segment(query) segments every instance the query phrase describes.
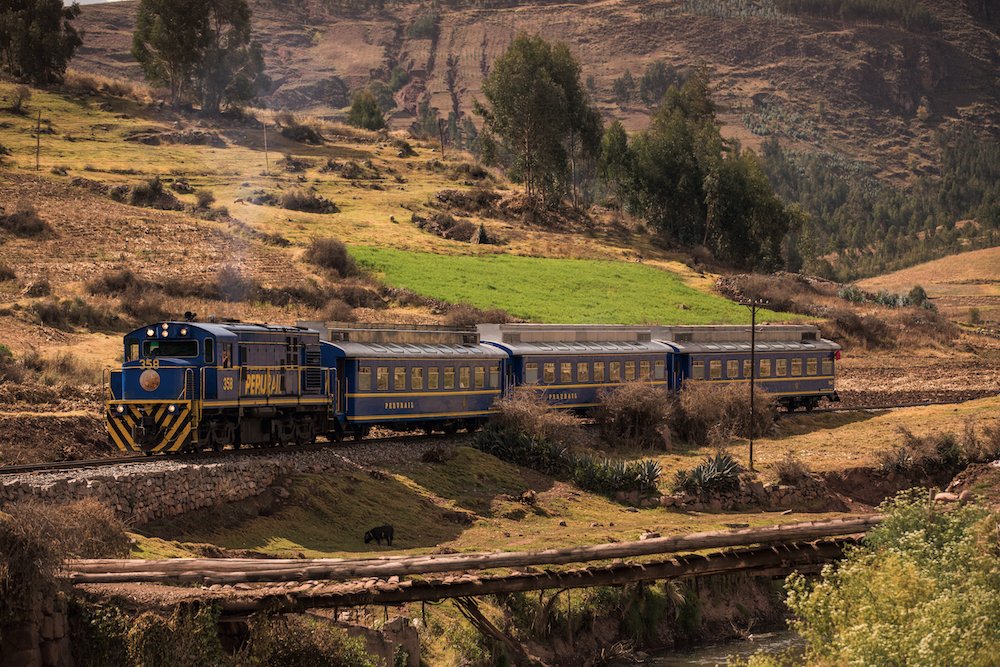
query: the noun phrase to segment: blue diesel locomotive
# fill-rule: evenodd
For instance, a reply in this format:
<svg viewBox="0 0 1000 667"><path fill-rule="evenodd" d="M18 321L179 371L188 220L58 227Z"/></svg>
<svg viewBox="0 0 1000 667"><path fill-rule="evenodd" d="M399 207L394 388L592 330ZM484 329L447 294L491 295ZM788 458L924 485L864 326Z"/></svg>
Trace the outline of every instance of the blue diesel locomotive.
<svg viewBox="0 0 1000 667"><path fill-rule="evenodd" d="M110 372L106 386L106 417L110 441L122 451L155 454L199 449L312 443L320 434L334 441L349 436L362 439L374 426L397 430L472 430L488 419L498 398L531 387L557 408L586 411L599 405L601 392L637 380L678 391L687 383L748 382L751 374L749 331L746 327L637 327L598 325L481 325L477 331L432 326L338 325L301 321L298 326L185 321L156 323L125 334L123 366ZM756 381L789 409L816 407L821 399L839 400L833 385L840 346L820 338L812 326L759 326L756 347Z"/></svg>

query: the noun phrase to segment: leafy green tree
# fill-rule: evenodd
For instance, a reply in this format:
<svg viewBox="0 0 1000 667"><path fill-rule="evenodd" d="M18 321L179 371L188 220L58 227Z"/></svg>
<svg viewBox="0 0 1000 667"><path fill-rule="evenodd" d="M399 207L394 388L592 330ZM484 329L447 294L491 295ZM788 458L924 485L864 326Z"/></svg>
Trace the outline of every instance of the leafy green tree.
<svg viewBox="0 0 1000 667"><path fill-rule="evenodd" d="M627 133L621 121L614 121L605 131L601 144L600 165L601 176L612 191L619 206L626 200L632 169L632 155L629 148Z"/></svg>
<svg viewBox="0 0 1000 667"><path fill-rule="evenodd" d="M13 78L43 84L62 81L69 60L83 41L71 23L80 13L79 5L75 2L66 8L61 0L4 0L0 5L0 71Z"/></svg>
<svg viewBox="0 0 1000 667"><path fill-rule="evenodd" d="M659 103L671 85L680 84L680 77L675 69L661 59L647 65L639 84L639 94L642 101L648 106L652 107Z"/></svg>
<svg viewBox="0 0 1000 667"><path fill-rule="evenodd" d="M373 93L367 89L356 91L353 97L352 104L348 116L348 123L356 127L371 130L376 130L384 128L386 124L377 99Z"/></svg>
<svg viewBox="0 0 1000 667"><path fill-rule="evenodd" d="M626 107L632 100L635 94L636 84L630 70L626 70L624 74L613 82L613 92L615 101L622 107Z"/></svg>
<svg viewBox="0 0 1000 667"><path fill-rule="evenodd" d="M198 98L205 112L217 113L223 105L235 106L251 101L261 87L267 84L261 47L253 41L251 12L245 0L140 0L132 51L133 55L142 66L147 80L169 87L171 103L176 105L187 97Z"/></svg>
<svg viewBox="0 0 1000 667"><path fill-rule="evenodd" d="M542 194L552 197L559 197L574 180L569 164L575 165L576 153L595 153L601 132L599 115L593 110L580 79L580 66L565 44L549 42L521 33L495 63L482 85L488 106L476 103L476 112L483 117L488 140L498 142L496 155L506 157L511 177L525 184L527 195L532 198Z"/></svg>

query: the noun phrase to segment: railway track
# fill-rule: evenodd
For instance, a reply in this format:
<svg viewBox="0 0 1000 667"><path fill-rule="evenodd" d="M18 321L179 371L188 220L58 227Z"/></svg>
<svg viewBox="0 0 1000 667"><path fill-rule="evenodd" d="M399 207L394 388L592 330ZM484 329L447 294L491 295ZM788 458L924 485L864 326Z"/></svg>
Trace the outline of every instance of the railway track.
<svg viewBox="0 0 1000 667"><path fill-rule="evenodd" d="M104 468L132 464L154 463L159 461L182 462L197 462L210 463L236 456L258 456L312 452L338 448L347 449L354 445L405 444L417 444L447 438L463 437L455 434L401 435L365 439L360 441L326 442L319 442L309 445L302 445L256 448L226 449L220 452L208 451L182 453L173 455L146 455L110 457L97 459L24 464L0 467L0 476L64 471L71 470Z"/></svg>
<svg viewBox="0 0 1000 667"><path fill-rule="evenodd" d="M811 411L796 411L792 412L784 411L779 411L776 415L780 418L795 416L801 416L809 414L837 413L860 412L880 412L906 408L942 405L954 405L977 399L969 398L970 399L958 400L915 402L896 404L861 406L836 407L818 408Z"/></svg>

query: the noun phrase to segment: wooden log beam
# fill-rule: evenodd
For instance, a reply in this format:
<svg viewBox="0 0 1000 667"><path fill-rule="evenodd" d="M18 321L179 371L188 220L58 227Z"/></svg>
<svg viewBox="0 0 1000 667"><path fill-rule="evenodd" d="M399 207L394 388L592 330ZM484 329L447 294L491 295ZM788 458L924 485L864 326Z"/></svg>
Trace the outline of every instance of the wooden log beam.
<svg viewBox="0 0 1000 667"><path fill-rule="evenodd" d="M881 520L880 516L872 515L831 521L798 523L727 531L716 531L630 542L570 547L531 552L505 552L425 555L354 559L203 559L131 560L108 559L67 561L61 574L74 583L119 583L123 582L182 583L227 583L273 581L344 580L372 577L406 576L447 572L579 563L719 548L800 542L865 532Z"/></svg>

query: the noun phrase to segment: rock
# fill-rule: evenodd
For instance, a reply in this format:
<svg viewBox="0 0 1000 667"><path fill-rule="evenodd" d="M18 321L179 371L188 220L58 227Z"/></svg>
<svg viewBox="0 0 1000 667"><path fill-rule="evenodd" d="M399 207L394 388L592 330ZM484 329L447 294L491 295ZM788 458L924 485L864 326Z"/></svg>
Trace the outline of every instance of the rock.
<svg viewBox="0 0 1000 667"><path fill-rule="evenodd" d="M934 498L935 502L952 503L959 502L961 496L958 494L946 492L941 492L936 494Z"/></svg>
<svg viewBox="0 0 1000 667"><path fill-rule="evenodd" d="M560 521L558 525L561 527L567 527L568 525L566 521L562 520L563 521Z"/></svg>
<svg viewBox="0 0 1000 667"><path fill-rule="evenodd" d="M533 490L529 489L524 492L520 495L520 502L529 505L534 506L537 502L537 493Z"/></svg>
<svg viewBox="0 0 1000 667"><path fill-rule="evenodd" d="M967 504L975 500L975 496L973 492L969 490L963 490L958 496L958 501L963 505Z"/></svg>
<svg viewBox="0 0 1000 667"><path fill-rule="evenodd" d="M661 534L658 532L645 532L639 535L639 540L647 540L661 537Z"/></svg>

